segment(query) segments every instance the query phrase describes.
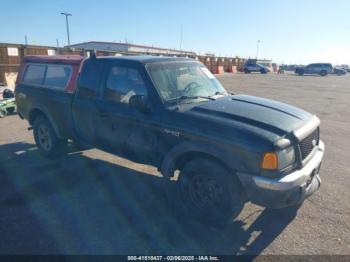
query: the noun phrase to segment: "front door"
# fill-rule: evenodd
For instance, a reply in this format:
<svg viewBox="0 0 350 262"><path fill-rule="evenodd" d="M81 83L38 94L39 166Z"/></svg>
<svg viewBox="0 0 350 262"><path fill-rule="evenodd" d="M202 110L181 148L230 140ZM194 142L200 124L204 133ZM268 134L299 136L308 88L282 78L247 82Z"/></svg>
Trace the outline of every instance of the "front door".
<svg viewBox="0 0 350 262"><path fill-rule="evenodd" d="M106 79L103 93L96 103L98 113L97 118L96 139L101 148L127 158L138 162L147 163L153 162L155 155L154 151L156 147L159 119L151 112L147 113L143 113L132 107L129 104L130 97L134 95L141 95L148 96L148 92L147 87L138 69L134 67L119 65L112 65L109 69Z"/></svg>

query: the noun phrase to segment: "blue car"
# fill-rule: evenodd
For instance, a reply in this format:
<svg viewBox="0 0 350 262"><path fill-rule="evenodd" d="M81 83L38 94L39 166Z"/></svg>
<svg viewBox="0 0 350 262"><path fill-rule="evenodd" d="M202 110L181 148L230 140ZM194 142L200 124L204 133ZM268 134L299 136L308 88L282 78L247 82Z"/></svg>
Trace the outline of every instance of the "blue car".
<svg viewBox="0 0 350 262"><path fill-rule="evenodd" d="M335 67L333 71L334 73L335 74L339 76L344 75L348 74L346 73L348 72L344 69L339 67Z"/></svg>
<svg viewBox="0 0 350 262"><path fill-rule="evenodd" d="M260 64L254 63L249 63L245 64L243 71L246 73L256 72L260 72L261 74L265 74L271 71L270 70L268 67L267 67Z"/></svg>
<svg viewBox="0 0 350 262"><path fill-rule="evenodd" d="M325 76L332 73L333 72L333 68L331 64L329 63L315 63L302 67L298 67L295 69L295 73L301 76L306 74L309 75L316 75Z"/></svg>

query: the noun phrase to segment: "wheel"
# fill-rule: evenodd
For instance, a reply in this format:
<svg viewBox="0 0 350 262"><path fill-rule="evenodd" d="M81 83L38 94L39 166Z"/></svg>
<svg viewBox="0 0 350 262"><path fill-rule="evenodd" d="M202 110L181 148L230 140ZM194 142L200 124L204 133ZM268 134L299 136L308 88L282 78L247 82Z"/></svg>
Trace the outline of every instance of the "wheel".
<svg viewBox="0 0 350 262"><path fill-rule="evenodd" d="M249 69L245 68L244 71L244 73L248 74L249 73L250 73Z"/></svg>
<svg viewBox="0 0 350 262"><path fill-rule="evenodd" d="M323 70L320 72L321 77L322 76L326 76L327 75L327 71Z"/></svg>
<svg viewBox="0 0 350 262"><path fill-rule="evenodd" d="M304 74L304 70L303 72L302 70L298 72L299 77L300 76L303 76Z"/></svg>
<svg viewBox="0 0 350 262"><path fill-rule="evenodd" d="M266 74L268 72L264 69L260 69L260 73L262 74Z"/></svg>
<svg viewBox="0 0 350 262"><path fill-rule="evenodd" d="M0 118L2 118L6 116L7 115L7 111L3 109L0 109Z"/></svg>
<svg viewBox="0 0 350 262"><path fill-rule="evenodd" d="M49 121L44 117L39 117L35 120L33 129L34 137L36 144L40 151L42 155L51 158L57 157L61 155L65 152L65 148L67 144L66 141L57 137Z"/></svg>
<svg viewBox="0 0 350 262"><path fill-rule="evenodd" d="M167 190L170 206L175 213L179 214L179 218L184 219L188 218L196 222L214 226L223 226L230 222L237 217L243 208L246 201L245 194L238 179L234 175L229 173L226 168L220 165L216 161L202 158L193 160L186 164L180 172L178 181L168 181L172 184L170 190Z"/></svg>
<svg viewBox="0 0 350 262"><path fill-rule="evenodd" d="M14 107L9 107L11 108L7 108L7 114L9 114L9 115L14 113L15 109Z"/></svg>

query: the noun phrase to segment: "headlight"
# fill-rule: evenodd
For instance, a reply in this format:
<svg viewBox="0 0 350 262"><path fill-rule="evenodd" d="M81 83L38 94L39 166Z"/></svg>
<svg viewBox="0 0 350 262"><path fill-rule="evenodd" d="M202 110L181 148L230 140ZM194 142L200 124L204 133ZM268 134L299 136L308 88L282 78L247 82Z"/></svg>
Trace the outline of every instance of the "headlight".
<svg viewBox="0 0 350 262"><path fill-rule="evenodd" d="M279 151L277 152L278 158L278 167L279 169L283 169L288 166L294 163L295 161L295 151L293 146L291 146L287 148Z"/></svg>
<svg viewBox="0 0 350 262"><path fill-rule="evenodd" d="M294 163L295 159L295 151L293 146L291 146L287 148L276 152L266 152L263 156L262 165L261 163L261 168L267 170L272 170L283 169L288 166Z"/></svg>

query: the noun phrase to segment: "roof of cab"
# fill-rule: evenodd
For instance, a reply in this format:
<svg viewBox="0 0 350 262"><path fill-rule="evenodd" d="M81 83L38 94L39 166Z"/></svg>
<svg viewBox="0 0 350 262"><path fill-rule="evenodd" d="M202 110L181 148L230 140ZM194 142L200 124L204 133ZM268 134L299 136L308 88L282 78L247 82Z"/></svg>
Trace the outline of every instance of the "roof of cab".
<svg viewBox="0 0 350 262"><path fill-rule="evenodd" d="M65 64L80 64L84 58L84 57L77 55L60 55L50 56L40 55L36 56L32 55L34 56L25 56L24 59L25 62L42 63L46 63Z"/></svg>

